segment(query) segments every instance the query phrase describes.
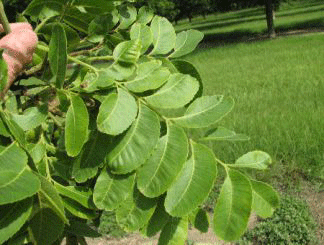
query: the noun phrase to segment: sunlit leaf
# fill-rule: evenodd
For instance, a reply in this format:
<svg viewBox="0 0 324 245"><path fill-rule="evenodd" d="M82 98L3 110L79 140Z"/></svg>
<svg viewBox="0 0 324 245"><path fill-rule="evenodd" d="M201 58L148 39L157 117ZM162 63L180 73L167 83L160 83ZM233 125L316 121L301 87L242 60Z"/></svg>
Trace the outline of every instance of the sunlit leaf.
<svg viewBox="0 0 324 245"><path fill-rule="evenodd" d="M65 209L75 216L79 218L87 220L91 220L97 217L97 214L95 210L86 208L82 205L75 201L69 198L64 198L66 197L62 198L62 201Z"/></svg>
<svg viewBox="0 0 324 245"><path fill-rule="evenodd" d="M141 48L142 48L140 39L136 39L136 40L125 41L117 45L113 52L113 56L115 61L118 62L123 62L129 64L135 64L139 58L141 53Z"/></svg>
<svg viewBox="0 0 324 245"><path fill-rule="evenodd" d="M245 135L241 134L236 134L235 132L221 126L219 126L214 130L210 132L204 137L201 139L199 140L210 141L244 141L249 140L249 137Z"/></svg>
<svg viewBox="0 0 324 245"><path fill-rule="evenodd" d="M152 9L146 6L144 6L140 8L138 12L137 21L138 23L145 24L145 25L149 23L152 19L154 17L154 13Z"/></svg>
<svg viewBox="0 0 324 245"><path fill-rule="evenodd" d="M68 156L74 157L78 155L87 139L88 135L89 115L86 107L81 97L76 95L71 95L71 103L66 115L65 134L65 145Z"/></svg>
<svg viewBox="0 0 324 245"><path fill-rule="evenodd" d="M166 211L173 216L181 217L187 215L198 207L207 198L209 193L214 185L217 173L216 162L213 152L207 147L203 145L191 142L191 158L186 163L180 172L179 176L167 192L165 203Z"/></svg>
<svg viewBox="0 0 324 245"><path fill-rule="evenodd" d="M253 193L253 197L252 210L256 212L257 215L263 218L266 218L271 217L275 209L279 207L279 196L277 192L269 185L265 183L253 180L251 180L252 187Z"/></svg>
<svg viewBox="0 0 324 245"><path fill-rule="evenodd" d="M146 52L153 42L153 35L151 29L151 28L144 24L135 23L132 27L130 31L130 36L131 40L135 40L138 39L140 40L142 45L141 52L142 54Z"/></svg>
<svg viewBox="0 0 324 245"><path fill-rule="evenodd" d="M179 74L181 73L171 74L168 81L162 88L152 95L145 97L145 100L151 105L158 108L168 109L177 108L183 107L193 99L199 88L199 82L194 78L189 75Z"/></svg>
<svg viewBox="0 0 324 245"><path fill-rule="evenodd" d="M246 230L251 211L252 205L252 190L250 182L248 178L243 174L236 170L228 169L227 172L227 176L223 185L218 199L214 210L213 225L213 229L217 236L223 240L230 241L239 239L240 237Z"/></svg>
<svg viewBox="0 0 324 245"><path fill-rule="evenodd" d="M138 116L133 124L113 150L108 154L107 159L108 165L113 173L122 174L128 173L136 169L145 162L148 157L156 145L160 134L160 124L159 119L155 113L147 107L141 104L140 103Z"/></svg>
<svg viewBox="0 0 324 245"><path fill-rule="evenodd" d="M206 127L219 121L220 120L231 111L234 105L234 102L232 98L224 98L223 96L219 96L204 96L197 99L190 105L184 115L185 116L171 119L180 126L190 128L199 128Z"/></svg>
<svg viewBox="0 0 324 245"><path fill-rule="evenodd" d="M35 128L40 125L46 120L48 111L47 109L47 105L43 105L39 107L30 107L25 110L22 115L18 114L12 114L12 119L25 131Z"/></svg>
<svg viewBox="0 0 324 245"><path fill-rule="evenodd" d="M24 199L33 195L38 191L40 187L40 183L36 175L34 175L27 165L28 158L26 153L16 144L14 143L6 147L1 147L0 152L0 205L16 202Z"/></svg>
<svg viewBox="0 0 324 245"><path fill-rule="evenodd" d="M96 184L94 188L94 195L93 199L96 206L100 209L106 210L107 211L111 211L117 208L127 197L133 193L134 184L135 178L135 174L121 175L115 175L110 173L107 169L103 169L97 180Z"/></svg>
<svg viewBox="0 0 324 245"><path fill-rule="evenodd" d="M2 244L16 233L25 223L28 219L31 214L32 210L32 198L27 198L25 200L11 204L5 205L0 206L0 215L1 213L0 222L0 243Z"/></svg>
<svg viewBox="0 0 324 245"><path fill-rule="evenodd" d="M118 224L125 230L130 232L135 231L139 229L145 225L149 220L153 214L157 204L157 200L148 198L142 195L139 191L135 189L134 193L128 197L116 211L116 216Z"/></svg>
<svg viewBox="0 0 324 245"><path fill-rule="evenodd" d="M134 6L124 5L119 9L120 26L119 24L119 28L122 29L127 29L131 24L135 22L137 15L137 11L135 7Z"/></svg>
<svg viewBox="0 0 324 245"><path fill-rule="evenodd" d="M0 49L0 92L4 90L3 89L6 87L8 80L8 67L6 62L2 57L2 56L4 49Z"/></svg>
<svg viewBox="0 0 324 245"><path fill-rule="evenodd" d="M5 126L13 137L20 145L24 146L26 145L26 141L25 134L23 130L12 118L12 114L8 113L9 112L0 111L0 116Z"/></svg>
<svg viewBox="0 0 324 245"><path fill-rule="evenodd" d="M97 122L98 130L104 133L112 135L117 135L123 133L134 121L137 114L138 109L137 104L133 96L123 89L118 89L117 93L112 93L108 95L105 101L101 104L97 118Z"/></svg>
<svg viewBox="0 0 324 245"><path fill-rule="evenodd" d="M52 33L51 40L49 46L49 50L48 57L51 69L52 72L56 79L55 80L55 86L58 88L62 88L64 83L66 73L67 57L67 41L65 32L64 27L60 24L55 24L52 29Z"/></svg>
<svg viewBox="0 0 324 245"><path fill-rule="evenodd" d="M188 152L188 140L186 135L182 128L172 125L168 125L167 134L162 138L160 140L152 154L142 167L138 169L137 186L140 191L146 196L151 197L156 197L164 193L170 186L178 175L182 168L187 158Z"/></svg>
<svg viewBox="0 0 324 245"><path fill-rule="evenodd" d="M188 236L188 217L177 218L173 217L169 221L164 227L161 233L159 238L158 245L180 245L185 244L186 241Z"/></svg>
<svg viewBox="0 0 324 245"><path fill-rule="evenodd" d="M260 151L255 151L247 153L238 159L237 159L234 165L231 166L242 168L251 168L260 170L264 170L268 168L268 164L269 166L272 162L270 155L264 152Z"/></svg>
<svg viewBox="0 0 324 245"><path fill-rule="evenodd" d="M170 55L170 57L175 58L183 56L192 52L202 40L204 36L202 32L195 30L190 30L186 31L183 31L177 34L176 39L175 48L174 46L175 51Z"/></svg>
<svg viewBox="0 0 324 245"><path fill-rule="evenodd" d="M83 91L91 93L95 91L100 90L104 88L108 88L112 86L114 83L114 79L109 73L105 68L105 70L101 70L97 73L99 74L87 73L82 83L83 86L86 86L81 90Z"/></svg>
<svg viewBox="0 0 324 245"><path fill-rule="evenodd" d="M155 16L152 21L151 25L151 29L153 34L153 42L154 48L151 53L151 54L155 55L162 54L166 54L168 53L175 47L176 37L175 31L172 25L166 18L158 16Z"/></svg>
<svg viewBox="0 0 324 245"><path fill-rule="evenodd" d="M167 68L161 67L162 63L161 61L155 60L153 61L141 63L138 67L137 72L137 76L132 80L128 81L125 85L128 89L132 91L137 93L142 92L149 90L156 89L163 85L167 80L169 78L170 74L169 70Z"/></svg>

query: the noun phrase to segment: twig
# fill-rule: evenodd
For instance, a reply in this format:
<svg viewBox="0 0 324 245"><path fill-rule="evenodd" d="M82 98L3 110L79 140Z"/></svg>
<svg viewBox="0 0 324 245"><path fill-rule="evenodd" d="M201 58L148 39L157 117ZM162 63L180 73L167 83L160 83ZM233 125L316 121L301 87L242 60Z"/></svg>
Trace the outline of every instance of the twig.
<svg viewBox="0 0 324 245"><path fill-rule="evenodd" d="M9 34L11 31L10 25L4 10L4 7L2 1L0 0L0 21L3 27L6 34Z"/></svg>

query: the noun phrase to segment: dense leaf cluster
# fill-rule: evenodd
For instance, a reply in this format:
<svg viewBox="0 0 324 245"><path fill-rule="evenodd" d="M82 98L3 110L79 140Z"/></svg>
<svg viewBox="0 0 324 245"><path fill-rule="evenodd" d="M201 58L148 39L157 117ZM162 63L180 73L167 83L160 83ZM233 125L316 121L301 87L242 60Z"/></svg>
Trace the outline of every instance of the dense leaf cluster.
<svg viewBox="0 0 324 245"><path fill-rule="evenodd" d="M38 44L32 65L26 73L25 79L18 79L17 84L4 98L0 112L0 229L0 243L29 242L36 244L59 244L63 237L81 239L85 236L98 236L97 232L87 226L87 221L96 219L102 210L115 212L118 224L127 232L140 231L147 236L152 236L161 231L159 244L182 244L186 241L189 221L205 233L209 225L206 213L200 207L213 187L219 167L224 169L226 174L214 212L213 229L220 238L227 240L236 240L244 233L252 210L262 217L269 217L278 205L278 195L269 185L252 179L245 173L244 169L265 170L271 162L269 155L260 151L250 152L240 158L233 164L226 164L216 158L213 152L203 143L212 140L246 140L245 136L237 134L222 127L215 128L217 122L229 113L234 105L233 99L221 95L205 96L202 92L202 81L194 66L178 58L190 53L204 37L200 32L193 30L176 33L171 23L165 18L155 15L146 6L138 10L130 4L119 1L96 0L33 0L23 14L32 20L37 26L35 30L42 41ZM203 129L208 132L205 137L193 139L188 137L190 130ZM0 64L5 70L5 63Z"/></svg>

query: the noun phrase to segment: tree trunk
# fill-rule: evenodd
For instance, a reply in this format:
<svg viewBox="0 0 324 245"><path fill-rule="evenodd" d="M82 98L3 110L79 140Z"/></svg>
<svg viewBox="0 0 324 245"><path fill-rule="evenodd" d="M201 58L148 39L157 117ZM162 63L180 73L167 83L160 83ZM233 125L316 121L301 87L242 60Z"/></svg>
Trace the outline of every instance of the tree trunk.
<svg viewBox="0 0 324 245"><path fill-rule="evenodd" d="M274 38L276 35L274 27L274 5L273 0L266 0L265 4L266 10L266 15L268 31L268 34L270 38Z"/></svg>

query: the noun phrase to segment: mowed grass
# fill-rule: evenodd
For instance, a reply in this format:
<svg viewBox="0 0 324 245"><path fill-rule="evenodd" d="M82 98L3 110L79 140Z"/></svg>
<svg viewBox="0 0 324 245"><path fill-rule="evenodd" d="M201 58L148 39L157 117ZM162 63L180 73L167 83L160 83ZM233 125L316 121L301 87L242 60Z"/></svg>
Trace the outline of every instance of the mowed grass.
<svg viewBox="0 0 324 245"><path fill-rule="evenodd" d="M248 37L266 33L267 31L267 27L264 7L257 7L259 8L254 8L224 13L217 13L209 15L205 19L201 17L197 17L190 23L186 20L182 20L176 27L177 31L181 31L187 29L196 29L202 31L205 35L205 42L211 42L216 43L222 41L227 42L230 40L238 40L244 37ZM280 8L275 14L275 26L277 32L284 32L303 29L305 28L312 29L324 29L324 17L323 13L324 9L324 5L323 1L313 0L304 1L302 0L295 2L290 0L291 4L287 4L283 3Z"/></svg>
<svg viewBox="0 0 324 245"><path fill-rule="evenodd" d="M236 102L234 110L219 123L224 126L234 130L239 133L245 133L251 137L251 141L232 143L212 143L215 153L225 161L232 162L242 154L256 149L268 152L277 162L302 168L307 171L312 169L317 171L324 163L324 35L320 34L293 36L271 40L255 42L249 42L198 50L185 58L194 64L201 74L204 84L204 91L205 95L222 94L233 97Z"/></svg>

